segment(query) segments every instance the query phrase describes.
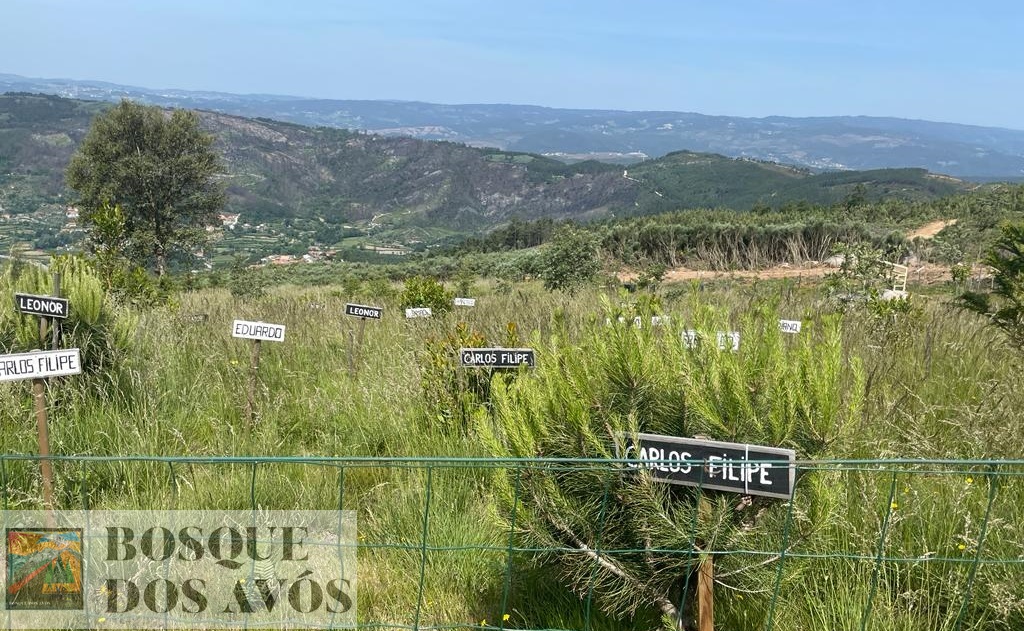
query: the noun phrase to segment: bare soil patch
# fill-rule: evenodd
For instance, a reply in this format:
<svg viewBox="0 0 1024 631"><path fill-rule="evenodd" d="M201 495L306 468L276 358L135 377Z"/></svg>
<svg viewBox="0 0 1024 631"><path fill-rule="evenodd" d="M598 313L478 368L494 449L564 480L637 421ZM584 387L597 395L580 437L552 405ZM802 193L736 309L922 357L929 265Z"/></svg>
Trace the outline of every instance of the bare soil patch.
<svg viewBox="0 0 1024 631"><path fill-rule="evenodd" d="M828 273L837 271L837 268L818 264L802 266L796 265L789 266L785 265L757 270L733 270L729 271L711 270L698 270L682 267L669 270L663 278L664 282L711 281L724 279L745 280L763 280L792 278L813 280L822 278ZM948 282L951 278L948 267L928 263L909 267L908 280L910 284L932 284ZM636 279L637 273L630 271L622 271L617 275L621 281L626 282Z"/></svg>
<svg viewBox="0 0 1024 631"><path fill-rule="evenodd" d="M931 239L944 229L949 226L953 225L957 223L957 219L949 219L947 220L938 220L924 225L912 231L908 232L907 237L909 239L919 238L924 239Z"/></svg>

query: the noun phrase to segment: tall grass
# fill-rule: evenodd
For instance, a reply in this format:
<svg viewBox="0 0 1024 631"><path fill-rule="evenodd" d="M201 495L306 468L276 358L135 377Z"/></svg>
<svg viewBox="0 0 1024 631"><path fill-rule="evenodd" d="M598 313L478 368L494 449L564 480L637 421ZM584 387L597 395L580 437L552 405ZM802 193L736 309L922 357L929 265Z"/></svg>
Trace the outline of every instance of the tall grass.
<svg viewBox="0 0 1024 631"><path fill-rule="evenodd" d="M134 314L133 336L106 371L50 382L51 452L64 455L264 456L491 456L493 448L472 425L459 430L440 422L424 391L422 366L437 341L452 335L459 321L497 344L513 322L522 345L537 348L540 365L515 377L526 385L576 389L579 415L592 415L595 399L624 417L645 418L659 431L774 443L792 441L834 458L1019 458L1024 407L1019 358L984 321L951 309L940 298L920 299L920 310L897 321L865 315L829 316L815 289L782 284L727 284L667 292L651 304L613 295L604 306L597 290L570 297L549 294L528 283L500 293L482 286L476 308L429 320L404 320L392 298L384 299L385 319L367 322L354 373L348 371L349 334L359 323L342 315L345 301L364 302L335 287L275 289L265 298L245 303L219 289L182 295L178 307ZM1024 545L1018 532L1024 516L1021 476L997 477L983 467L898 467L822 467L802 475L795 503L765 503L754 530L734 529L714 540L721 570L715 613L723 629L757 629L771 619L775 629L861 629L869 601L868 629L1012 629L1024 627ZM359 620L412 626L419 603L420 623L523 628L584 628L600 629L657 627L662 621L656 608L639 605L623 617L605 616L531 551L508 550L508 512L500 500L503 471L440 464L281 464L142 463L122 460L55 463L57 499L62 505L98 508L345 508L359 511ZM32 454L37 450L28 383L0 385L0 454ZM251 343L229 337L234 317L287 324L285 343L263 343L254 423L244 416ZM38 508L40 492L35 462L4 459L2 499L7 508ZM720 352L710 344L690 352L678 337L682 328L742 331L739 353ZM783 338L770 323L777 316L804 319L806 329L796 338ZM633 312L646 317L657 311L671 316L670 327L632 329ZM426 580L418 584L429 478ZM713 509L723 516L736 509L738 498L720 494ZM974 554L1011 562L982 564L967 587ZM604 326L609 306L628 316L626 325ZM483 399L473 411L480 419L490 418L494 403ZM552 419L540 407L531 421L541 432ZM793 434L793 418L802 418L807 435ZM206 322L186 322L189 313L208 313ZM792 539L782 546L787 518ZM712 421L736 419L724 429ZM982 522L988 530L978 551Z"/></svg>

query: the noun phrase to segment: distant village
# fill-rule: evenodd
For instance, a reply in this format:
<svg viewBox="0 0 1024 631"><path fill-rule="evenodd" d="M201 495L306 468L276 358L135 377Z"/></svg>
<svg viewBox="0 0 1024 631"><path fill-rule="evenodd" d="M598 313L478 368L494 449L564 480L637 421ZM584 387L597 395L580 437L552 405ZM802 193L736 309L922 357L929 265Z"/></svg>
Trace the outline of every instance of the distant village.
<svg viewBox="0 0 1024 631"><path fill-rule="evenodd" d="M261 258L253 267L260 267L270 265L289 265L336 260L337 250L323 247L316 245L311 245L305 254L271 254ZM364 245L359 246L360 250L370 251L379 255L390 256L403 256L409 254L410 250L400 245ZM226 213L219 214L223 229L234 230L239 224L241 214ZM259 232L267 230L266 224L260 224L253 226L244 222L241 227ZM212 226L207 228L208 232L216 229Z"/></svg>
<svg viewBox="0 0 1024 631"><path fill-rule="evenodd" d="M0 222L13 222L30 231L46 230L49 234L56 226L60 226L57 233L64 236L62 241L42 249L32 248L22 250L25 255L45 257L48 251L73 251L84 229L81 223L81 209L74 205L54 205L40 208L39 212L27 214L14 214L0 206ZM263 256L252 267L291 265L329 261L340 261L337 248L321 244L312 244L304 253L288 252L270 253ZM240 238L252 233L265 233L267 249L275 247L276 229L271 225L245 223L239 213L220 212L218 216L220 226L207 226L207 232L212 233L232 231ZM404 245L392 243L370 244L364 243L357 246L359 250L382 256L399 257L411 254L412 250ZM212 269L212 262L209 258L210 250L200 250L193 253L202 260L205 268ZM32 241L31 232L26 232L19 238L24 241ZM14 233L10 236L16 240L20 237Z"/></svg>

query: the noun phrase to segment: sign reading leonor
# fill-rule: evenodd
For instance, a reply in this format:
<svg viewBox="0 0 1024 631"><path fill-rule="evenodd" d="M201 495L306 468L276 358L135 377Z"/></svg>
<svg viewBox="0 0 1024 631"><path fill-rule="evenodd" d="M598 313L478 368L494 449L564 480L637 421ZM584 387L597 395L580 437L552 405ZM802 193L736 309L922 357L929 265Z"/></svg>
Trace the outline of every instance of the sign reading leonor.
<svg viewBox="0 0 1024 631"><path fill-rule="evenodd" d="M381 319L383 310L382 308L370 306L348 303L345 307L345 314L351 316L363 318Z"/></svg>
<svg viewBox="0 0 1024 631"><path fill-rule="evenodd" d="M81 374L80 352L78 348L53 351L41 351L26 353L6 355L0 355L0 382Z"/></svg>
<svg viewBox="0 0 1024 631"><path fill-rule="evenodd" d="M460 366L467 367L516 368L524 364L530 367L535 367L535 357L534 350L529 348L461 348L459 352Z"/></svg>
<svg viewBox="0 0 1024 631"><path fill-rule="evenodd" d="M15 298L16 310L21 313L57 318L67 318L69 314L69 300L50 296L44 296L16 293Z"/></svg>
<svg viewBox="0 0 1024 631"><path fill-rule="evenodd" d="M285 334L285 325L239 320L234 320L232 327L232 336L238 338L283 342Z"/></svg>
<svg viewBox="0 0 1024 631"><path fill-rule="evenodd" d="M641 461L627 464L630 469L647 469L654 479L670 483L738 493L788 499L792 497L795 480L795 451L787 449L735 443L682 438L641 433L637 435L638 442L634 442L630 436L625 437L625 452L622 459Z"/></svg>

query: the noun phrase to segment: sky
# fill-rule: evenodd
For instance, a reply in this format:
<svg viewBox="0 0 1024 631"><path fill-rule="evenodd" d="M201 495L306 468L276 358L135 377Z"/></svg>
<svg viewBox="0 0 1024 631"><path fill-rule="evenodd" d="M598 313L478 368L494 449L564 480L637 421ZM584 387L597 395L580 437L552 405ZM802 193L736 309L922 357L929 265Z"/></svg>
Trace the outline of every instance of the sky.
<svg viewBox="0 0 1024 631"><path fill-rule="evenodd" d="M343 99L394 99L449 103L510 103L579 108L680 111L739 116L879 115L1024 129L1024 1L811 0L379 0L354 2L346 0L0 0L0 72L36 77L99 80L145 87L291 95Z"/></svg>

